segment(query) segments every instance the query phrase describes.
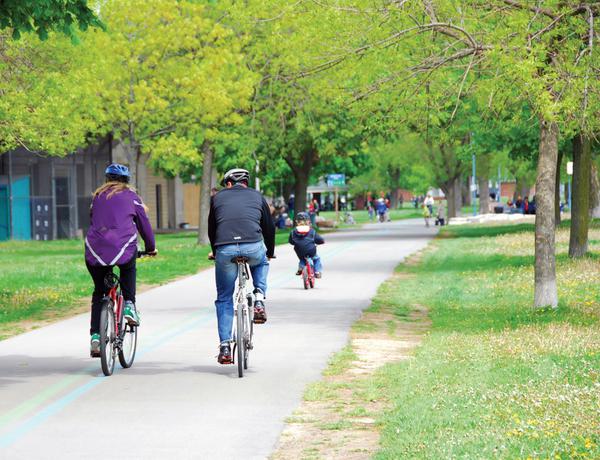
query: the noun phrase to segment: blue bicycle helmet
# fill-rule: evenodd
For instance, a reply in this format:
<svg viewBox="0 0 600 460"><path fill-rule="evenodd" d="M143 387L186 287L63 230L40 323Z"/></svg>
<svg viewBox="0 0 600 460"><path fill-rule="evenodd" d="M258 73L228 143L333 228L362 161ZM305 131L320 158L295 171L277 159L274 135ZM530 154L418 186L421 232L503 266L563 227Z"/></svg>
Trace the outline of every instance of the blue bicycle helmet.
<svg viewBox="0 0 600 460"><path fill-rule="evenodd" d="M130 177L130 173L128 167L124 165L113 163L108 166L105 171L106 180L124 182L129 182Z"/></svg>

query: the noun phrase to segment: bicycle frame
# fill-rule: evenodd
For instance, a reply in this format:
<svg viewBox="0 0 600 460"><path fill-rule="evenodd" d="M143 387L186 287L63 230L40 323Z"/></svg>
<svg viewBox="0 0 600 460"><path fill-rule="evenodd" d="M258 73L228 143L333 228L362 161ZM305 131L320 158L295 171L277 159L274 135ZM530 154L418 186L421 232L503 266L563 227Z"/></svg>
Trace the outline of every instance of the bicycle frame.
<svg viewBox="0 0 600 460"><path fill-rule="evenodd" d="M121 322L123 310L123 305L124 301L120 291L120 280L115 274L111 272L106 276L110 276L112 280L112 284L106 297L110 299L112 303L112 307L115 314L114 331L116 337L120 337L121 327Z"/></svg>
<svg viewBox="0 0 600 460"><path fill-rule="evenodd" d="M238 263L238 280L237 293L234 304L234 315L237 315L240 307L240 306L248 313L244 316L248 319L250 318L250 306L247 300L251 295L246 288L246 282L250 280L249 268L247 264ZM249 327L249 323L245 325Z"/></svg>

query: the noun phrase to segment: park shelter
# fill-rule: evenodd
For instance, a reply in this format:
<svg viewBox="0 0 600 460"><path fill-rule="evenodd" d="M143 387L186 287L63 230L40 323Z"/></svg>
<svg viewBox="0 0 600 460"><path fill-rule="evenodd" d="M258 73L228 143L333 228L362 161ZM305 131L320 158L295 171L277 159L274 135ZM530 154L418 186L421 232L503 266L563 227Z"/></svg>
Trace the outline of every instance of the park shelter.
<svg viewBox="0 0 600 460"><path fill-rule="evenodd" d="M328 185L324 178L320 178L317 184L311 185L307 188L307 196L311 199L317 199L318 202L322 210L332 210L335 208L334 201L335 194L338 193L341 199L342 196L345 203L347 201L348 193L348 185L336 186Z"/></svg>
<svg viewBox="0 0 600 460"><path fill-rule="evenodd" d="M90 222L89 211L93 191L104 182L104 170L112 161L124 163L124 151L120 143L107 136L96 143L64 157L54 157L20 148L0 155L0 239L46 240L82 237ZM156 174L145 165L146 158L142 156L138 169L138 183L143 184L138 191L149 208L149 218L154 229L175 229L184 223L198 220L199 185L183 183L180 178L166 178Z"/></svg>

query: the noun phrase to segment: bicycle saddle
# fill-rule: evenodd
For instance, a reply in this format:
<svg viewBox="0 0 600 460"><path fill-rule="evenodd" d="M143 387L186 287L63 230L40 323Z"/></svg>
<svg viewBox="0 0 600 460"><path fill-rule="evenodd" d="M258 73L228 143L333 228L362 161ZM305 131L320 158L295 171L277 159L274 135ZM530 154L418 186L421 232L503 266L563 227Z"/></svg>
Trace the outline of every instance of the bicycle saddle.
<svg viewBox="0 0 600 460"><path fill-rule="evenodd" d="M231 260L232 263L248 263L249 259L248 257L242 256L236 256L235 258L234 256Z"/></svg>

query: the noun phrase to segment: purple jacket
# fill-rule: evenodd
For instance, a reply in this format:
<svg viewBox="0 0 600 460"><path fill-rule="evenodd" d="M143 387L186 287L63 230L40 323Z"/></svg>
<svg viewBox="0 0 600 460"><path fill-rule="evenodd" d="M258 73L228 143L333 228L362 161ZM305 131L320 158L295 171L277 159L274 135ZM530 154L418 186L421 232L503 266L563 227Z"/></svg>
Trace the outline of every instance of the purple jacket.
<svg viewBox="0 0 600 460"><path fill-rule="evenodd" d="M144 241L146 251L153 251L155 247L155 241L153 232L140 197L130 189L114 194L107 199L110 189L93 199L90 212L91 216L91 224L85 239L85 257L88 264L95 266L110 266L123 264L128 262L137 255L137 236L138 230Z"/></svg>

